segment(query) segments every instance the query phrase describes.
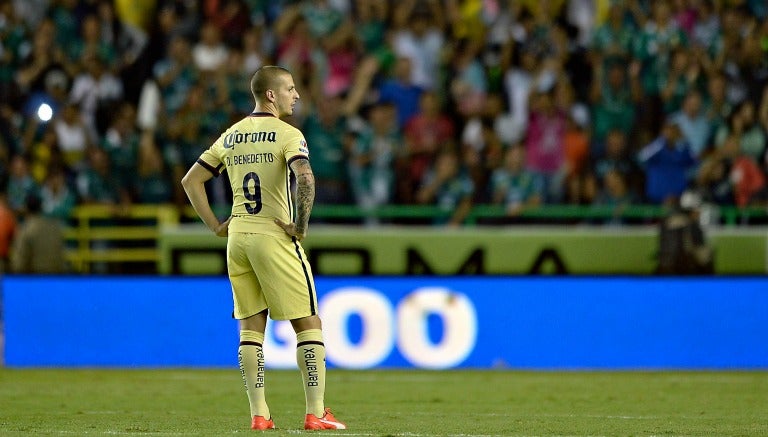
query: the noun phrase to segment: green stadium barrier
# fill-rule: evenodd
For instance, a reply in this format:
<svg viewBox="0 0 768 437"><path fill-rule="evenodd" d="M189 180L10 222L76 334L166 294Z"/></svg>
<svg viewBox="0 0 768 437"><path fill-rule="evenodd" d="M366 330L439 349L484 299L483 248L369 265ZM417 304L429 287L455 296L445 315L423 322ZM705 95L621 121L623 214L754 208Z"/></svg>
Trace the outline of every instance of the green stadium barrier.
<svg viewBox="0 0 768 437"><path fill-rule="evenodd" d="M311 236L305 243L320 274L454 274L459 273L520 274L545 271L591 274L620 273L649 274L655 263L655 229L651 226L668 212L662 207L650 205L634 205L618 211L607 206L549 205L525 210L518 218L508 218L501 206L475 204L462 228L449 230L430 226L363 226L371 222L428 225L444 217L446 212L434 206L413 206L391 205L368 211L349 205L336 206L316 205L313 210ZM67 257L75 273L89 273L94 263L121 265L134 264L149 273L200 273L223 272L226 264L221 256L224 244L199 226L182 223L201 223L191 206L179 208L173 205L134 205L123 208L93 205L76 207L66 234L68 248ZM765 232L753 223L766 223L766 209L757 207L745 208L723 207L715 214L724 226L715 228L714 241L718 243L716 265L720 274L757 274L765 272ZM618 227L603 226L598 224L617 218L631 225ZM568 227L536 229L535 224L560 224ZM323 227L321 223L350 224L347 228ZM219 207L216 214L225 218L229 212L228 207ZM527 226L503 226L511 223L523 223Z"/></svg>
<svg viewBox="0 0 768 437"><path fill-rule="evenodd" d="M432 227L378 227L360 228L315 225L311 227L309 237L302 243L317 275L423 275L488 274L493 275L516 274L583 274L587 275L616 274L648 275L654 272L657 247L657 228L652 226L634 227L553 226L549 227L482 227L451 229ZM200 224L162 228L159 238L159 272L165 274L224 274L226 239L215 236ZM768 273L766 254L768 250L768 229L762 228L720 228L709 231L708 235L715 249L715 267L718 274L750 275Z"/></svg>

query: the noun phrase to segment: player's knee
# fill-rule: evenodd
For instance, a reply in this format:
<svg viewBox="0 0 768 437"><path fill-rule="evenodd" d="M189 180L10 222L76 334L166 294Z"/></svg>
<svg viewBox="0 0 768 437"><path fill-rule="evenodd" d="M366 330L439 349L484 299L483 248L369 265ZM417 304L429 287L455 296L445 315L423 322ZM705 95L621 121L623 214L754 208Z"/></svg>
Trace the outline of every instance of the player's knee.
<svg viewBox="0 0 768 437"><path fill-rule="evenodd" d="M320 317L317 315L313 315L311 316L290 320L295 332L298 333L310 329L322 329L322 325Z"/></svg>
<svg viewBox="0 0 768 437"><path fill-rule="evenodd" d="M265 310L256 314L240 320L240 330L249 330L253 331L264 332L266 325L268 310Z"/></svg>

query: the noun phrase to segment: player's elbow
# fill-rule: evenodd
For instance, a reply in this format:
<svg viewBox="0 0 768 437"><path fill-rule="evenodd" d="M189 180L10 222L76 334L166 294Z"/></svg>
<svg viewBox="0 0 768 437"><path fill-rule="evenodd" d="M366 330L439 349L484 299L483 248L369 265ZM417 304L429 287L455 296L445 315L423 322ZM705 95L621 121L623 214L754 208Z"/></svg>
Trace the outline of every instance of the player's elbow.
<svg viewBox="0 0 768 437"><path fill-rule="evenodd" d="M181 180L181 184L185 191L189 191L189 187L191 186L191 179L189 173L188 173L183 176Z"/></svg>
<svg viewBox="0 0 768 437"><path fill-rule="evenodd" d="M188 173L183 176L181 180L181 184L185 192L188 193L193 190L193 188L198 181L190 174L192 173Z"/></svg>

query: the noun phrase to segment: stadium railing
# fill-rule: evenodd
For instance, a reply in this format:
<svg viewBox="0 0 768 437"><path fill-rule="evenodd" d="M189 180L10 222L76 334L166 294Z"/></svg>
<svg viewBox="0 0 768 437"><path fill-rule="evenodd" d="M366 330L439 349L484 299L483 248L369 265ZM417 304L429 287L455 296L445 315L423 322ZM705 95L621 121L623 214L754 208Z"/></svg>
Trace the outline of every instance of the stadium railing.
<svg viewBox="0 0 768 437"><path fill-rule="evenodd" d="M176 226L182 223L195 223L200 222L191 206L180 207L170 204L136 204L123 207L114 207L102 205L79 205L74 210L65 233L67 245L67 258L74 273L90 273L95 270L110 272L109 266L134 264L153 265L158 261L157 239L163 226ZM548 205L527 209L514 219L509 218L501 205L474 205L465 221L468 226L490 224L529 223L569 224L576 223L603 223L608 220L618 219L630 224L652 224L668 212L665 208L655 205L634 205L618 210L609 206L559 205ZM313 220L329 223L361 224L372 218L386 223L407 224L411 223L429 224L447 217L448 213L439 207L424 205L389 205L371 210L365 210L353 205L315 205L312 214ZM720 224L730 226L755 222L766 223L768 212L765 207L753 207L741 208L727 206L717 208L716 215ZM225 218L228 213L228 206L217 209L217 214ZM102 269L94 269L94 265L100 265Z"/></svg>
<svg viewBox="0 0 768 437"><path fill-rule="evenodd" d="M75 208L70 218L70 225L64 233L67 244L67 258L74 273L91 273L94 264L157 263L158 253L156 249L156 241L162 225L179 225L181 212L175 205L137 204L128 206L118 207L102 205L82 205Z"/></svg>

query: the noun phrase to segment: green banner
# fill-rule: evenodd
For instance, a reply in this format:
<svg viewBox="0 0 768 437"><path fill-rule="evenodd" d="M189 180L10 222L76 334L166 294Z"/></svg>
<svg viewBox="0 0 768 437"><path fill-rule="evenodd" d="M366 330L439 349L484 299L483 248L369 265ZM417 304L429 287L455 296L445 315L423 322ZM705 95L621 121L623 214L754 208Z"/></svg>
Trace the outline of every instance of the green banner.
<svg viewBox="0 0 768 437"><path fill-rule="evenodd" d="M445 275L598 274L652 274L655 268L658 243L657 229L652 227L630 228L555 227L475 228L447 229L428 227L385 227L379 228L325 227L317 225L311 228L310 234L303 244L316 275L413 275L424 274ZM159 238L160 259L158 269L162 274L223 274L226 270L225 252L226 239L214 236L202 226L164 227ZM726 229L711 229L707 235L715 251L715 269L718 274L763 274L767 272L768 229Z"/></svg>

